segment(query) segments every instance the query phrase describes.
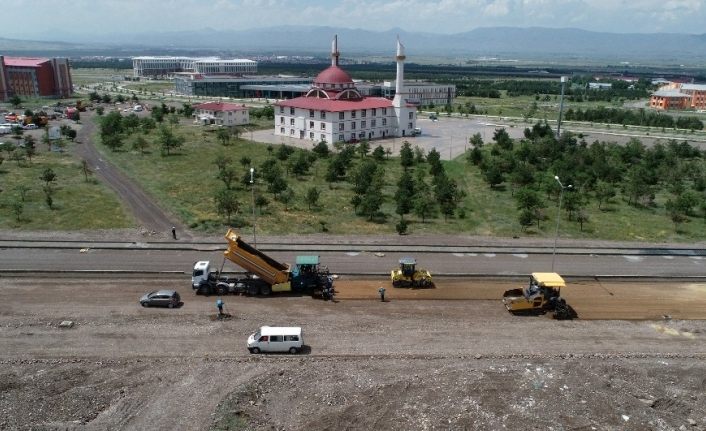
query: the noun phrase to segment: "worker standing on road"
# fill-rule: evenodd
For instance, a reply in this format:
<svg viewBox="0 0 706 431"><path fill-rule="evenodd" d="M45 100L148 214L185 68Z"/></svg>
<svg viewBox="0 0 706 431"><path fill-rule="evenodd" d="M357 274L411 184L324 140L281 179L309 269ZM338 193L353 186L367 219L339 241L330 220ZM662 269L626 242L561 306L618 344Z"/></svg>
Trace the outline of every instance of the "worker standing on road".
<svg viewBox="0 0 706 431"><path fill-rule="evenodd" d="M224 303L222 299L221 298L218 298L217 302L216 300L216 306L218 309L218 314L219 318L222 318L224 314L223 311Z"/></svg>
<svg viewBox="0 0 706 431"><path fill-rule="evenodd" d="M378 292L380 296L381 302L385 302L385 290L387 290L383 287L380 287L378 290Z"/></svg>
<svg viewBox="0 0 706 431"><path fill-rule="evenodd" d="M176 230L174 226L171 229L172 235L174 240L178 239L177 238L176 234Z"/></svg>

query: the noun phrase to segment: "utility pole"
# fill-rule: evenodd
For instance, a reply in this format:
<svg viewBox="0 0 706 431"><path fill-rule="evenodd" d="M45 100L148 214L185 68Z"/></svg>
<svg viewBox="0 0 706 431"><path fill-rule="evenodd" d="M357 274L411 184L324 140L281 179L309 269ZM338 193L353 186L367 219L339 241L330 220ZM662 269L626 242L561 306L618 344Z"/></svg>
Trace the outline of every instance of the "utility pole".
<svg viewBox="0 0 706 431"><path fill-rule="evenodd" d="M256 210L255 206L254 175L254 168L250 168L250 181L252 196L252 201L253 223L253 242L255 247L257 247L256 232Z"/></svg>
<svg viewBox="0 0 706 431"><path fill-rule="evenodd" d="M559 139L561 135L560 128L561 130L561 126L563 107L563 101L565 88L565 84L567 80L567 76L562 76L561 79L561 86L560 107L558 120L557 131L557 139Z"/></svg>
<svg viewBox="0 0 706 431"><path fill-rule="evenodd" d="M562 201L564 190L568 188L568 189L572 188L572 185L564 186L561 182L558 176L554 176L555 179L561 187L559 203L558 207L556 227L554 244L552 258L552 264L551 271L554 272L554 267L556 251L557 241L559 232L559 228L560 214Z"/></svg>

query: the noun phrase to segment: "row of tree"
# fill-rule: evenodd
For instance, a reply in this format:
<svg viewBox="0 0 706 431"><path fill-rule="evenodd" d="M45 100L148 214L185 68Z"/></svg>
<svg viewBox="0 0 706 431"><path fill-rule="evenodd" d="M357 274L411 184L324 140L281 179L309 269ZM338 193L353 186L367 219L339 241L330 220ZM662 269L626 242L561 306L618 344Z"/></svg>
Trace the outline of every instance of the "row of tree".
<svg viewBox="0 0 706 431"><path fill-rule="evenodd" d="M669 128L675 128L695 130L702 130L704 126L702 121L698 117L692 116L682 116L675 118L669 115L660 113L647 111L643 108L636 110L621 109L601 107L589 108L584 110L571 108L567 110L565 116L566 120L595 122L616 124L645 126Z"/></svg>
<svg viewBox="0 0 706 431"><path fill-rule="evenodd" d="M665 211L676 225L701 212L706 218L706 154L686 142L671 141L665 145L660 143L648 148L635 138L624 145L596 141L590 145L567 132L558 139L545 121L525 130L525 138L518 141L512 140L504 129L496 130L491 145L485 146L479 134L471 138L472 147L467 156L469 162L479 167L484 179L493 190L502 189L505 184L510 186L520 211L519 221L523 228L535 223L540 229L540 222L546 219L546 199L558 200L562 189L553 176L559 176L564 185L571 184L573 188L565 189L563 207L569 219L583 223L588 221L588 204L593 200L600 211L619 194L627 204L640 208L657 208L656 196L660 193L667 194Z"/></svg>

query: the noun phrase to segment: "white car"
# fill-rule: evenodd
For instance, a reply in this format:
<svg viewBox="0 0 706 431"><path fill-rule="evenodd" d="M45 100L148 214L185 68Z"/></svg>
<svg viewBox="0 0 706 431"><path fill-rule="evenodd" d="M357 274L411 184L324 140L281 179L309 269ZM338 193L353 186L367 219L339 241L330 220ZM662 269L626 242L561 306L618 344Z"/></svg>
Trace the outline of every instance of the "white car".
<svg viewBox="0 0 706 431"><path fill-rule="evenodd" d="M38 126L37 125L33 123L26 124L28 125L23 126L23 129L28 130L34 130L38 128Z"/></svg>

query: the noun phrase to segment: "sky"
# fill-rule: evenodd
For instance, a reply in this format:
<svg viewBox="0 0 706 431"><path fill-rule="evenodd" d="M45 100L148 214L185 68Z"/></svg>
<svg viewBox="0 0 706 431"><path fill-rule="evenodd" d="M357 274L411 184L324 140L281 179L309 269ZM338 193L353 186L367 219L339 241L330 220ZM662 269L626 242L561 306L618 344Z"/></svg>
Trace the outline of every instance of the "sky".
<svg viewBox="0 0 706 431"><path fill-rule="evenodd" d="M479 27L503 26L564 28L568 27L596 31L622 33L706 33L706 0L389 0L111 0L12 0L12 7L4 7L0 37L26 39L40 35L65 34L125 33L151 31L197 30L207 28L219 30L237 30L284 25L306 25L356 28L378 31L400 28L406 31L448 34L469 31Z"/></svg>

